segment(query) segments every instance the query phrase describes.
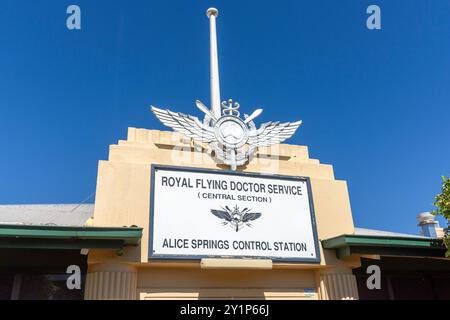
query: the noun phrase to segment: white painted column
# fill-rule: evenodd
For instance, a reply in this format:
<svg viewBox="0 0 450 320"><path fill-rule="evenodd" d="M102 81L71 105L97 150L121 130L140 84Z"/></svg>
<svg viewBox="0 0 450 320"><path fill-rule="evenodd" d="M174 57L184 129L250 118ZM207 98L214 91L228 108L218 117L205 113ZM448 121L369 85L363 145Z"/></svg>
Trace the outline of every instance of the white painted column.
<svg viewBox="0 0 450 320"><path fill-rule="evenodd" d="M218 15L218 10L214 8L209 8L206 13L210 21L210 76L211 98L211 109L214 115L218 118L221 116L220 85L219 78L218 55L217 42L216 19Z"/></svg>

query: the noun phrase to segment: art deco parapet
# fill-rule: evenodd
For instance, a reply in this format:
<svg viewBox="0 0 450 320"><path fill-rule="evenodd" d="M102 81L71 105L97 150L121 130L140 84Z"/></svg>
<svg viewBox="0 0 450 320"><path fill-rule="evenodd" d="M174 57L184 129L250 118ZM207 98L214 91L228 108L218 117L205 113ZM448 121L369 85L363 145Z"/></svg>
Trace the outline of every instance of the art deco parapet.
<svg viewBox="0 0 450 320"><path fill-rule="evenodd" d="M217 168L223 168L223 166L217 165L207 152L209 152L207 146L185 138L180 134L172 132L164 131L129 128L127 140L122 140L116 145L110 145L110 151L109 160L114 162L137 163L147 164L154 163L163 163L182 166ZM304 146L281 144L267 148L260 148L254 160L246 166L239 168L244 171L263 172L269 173L290 174L296 171L296 175L303 175L321 179L334 179L333 169L331 165L322 164L316 159L309 158L308 148Z"/></svg>

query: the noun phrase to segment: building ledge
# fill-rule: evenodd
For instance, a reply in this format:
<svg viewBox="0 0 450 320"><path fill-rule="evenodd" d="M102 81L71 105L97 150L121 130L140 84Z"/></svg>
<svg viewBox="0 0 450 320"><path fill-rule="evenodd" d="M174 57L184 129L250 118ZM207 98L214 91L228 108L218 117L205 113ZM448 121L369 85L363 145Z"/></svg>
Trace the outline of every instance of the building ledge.
<svg viewBox="0 0 450 320"><path fill-rule="evenodd" d="M401 256L439 257L445 257L445 248L441 239L419 237L415 238L411 237L383 236L351 235L344 234L330 239L322 240L323 249L334 249L338 258L340 259L355 255L378 255Z"/></svg>
<svg viewBox="0 0 450 320"><path fill-rule="evenodd" d="M135 246L139 244L142 236L142 228L134 227L85 227L33 225L0 225L0 248L17 248L40 249L115 249L120 250L127 246Z"/></svg>
<svg viewBox="0 0 450 320"><path fill-rule="evenodd" d="M202 269L259 269L270 270L273 268L273 264L272 260L264 259L231 259L203 258L200 265Z"/></svg>

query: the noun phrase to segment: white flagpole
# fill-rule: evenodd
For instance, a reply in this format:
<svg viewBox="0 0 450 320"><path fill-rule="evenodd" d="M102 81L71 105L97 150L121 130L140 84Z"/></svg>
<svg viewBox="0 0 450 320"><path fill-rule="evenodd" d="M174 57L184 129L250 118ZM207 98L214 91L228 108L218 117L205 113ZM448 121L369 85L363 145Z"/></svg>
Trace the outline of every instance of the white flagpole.
<svg viewBox="0 0 450 320"><path fill-rule="evenodd" d="M216 19L219 13L216 8L209 8L206 14L210 21L210 75L211 97L211 109L216 118L220 118L221 114L220 87L219 78L218 56L217 42Z"/></svg>

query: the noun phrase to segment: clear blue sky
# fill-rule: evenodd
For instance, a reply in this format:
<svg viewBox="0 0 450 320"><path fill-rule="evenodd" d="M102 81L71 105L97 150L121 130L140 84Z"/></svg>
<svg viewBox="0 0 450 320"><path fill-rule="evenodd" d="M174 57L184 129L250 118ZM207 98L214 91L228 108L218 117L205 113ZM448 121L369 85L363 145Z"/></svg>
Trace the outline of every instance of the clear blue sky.
<svg viewBox="0 0 450 320"><path fill-rule="evenodd" d="M245 111L264 106L265 112L257 121L288 121L300 119L305 123L289 142L308 146L312 157L333 165L336 178L347 181L356 226L417 233L415 217L417 213L431 209L434 196L440 191L440 175L450 174L450 1L445 0L245 1L174 1L2 0L0 6L0 129L2 140L0 163L0 204L80 202L95 191L98 160L107 159L109 146L126 137L127 127L164 129L147 109L152 104L200 115L193 103L197 98L209 103L209 30L205 10L212 5L220 9L218 23L222 97L237 99ZM366 7L371 4L380 5L382 12L382 31L371 31L366 28ZM71 4L80 5L82 12L82 31L66 30L66 7Z"/></svg>

